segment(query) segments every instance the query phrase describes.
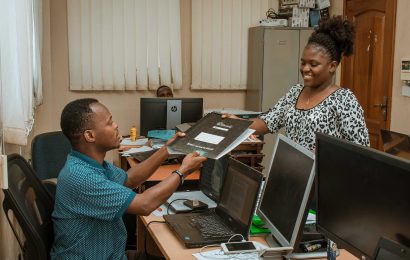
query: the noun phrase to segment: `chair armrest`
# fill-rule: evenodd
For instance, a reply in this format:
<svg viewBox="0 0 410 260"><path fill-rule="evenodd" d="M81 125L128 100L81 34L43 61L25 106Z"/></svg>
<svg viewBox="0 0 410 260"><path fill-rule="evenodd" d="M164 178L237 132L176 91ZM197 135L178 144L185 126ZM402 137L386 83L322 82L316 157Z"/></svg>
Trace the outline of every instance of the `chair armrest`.
<svg viewBox="0 0 410 260"><path fill-rule="evenodd" d="M48 184L52 184L57 185L57 178L52 178L48 179L42 180L43 184L47 185Z"/></svg>

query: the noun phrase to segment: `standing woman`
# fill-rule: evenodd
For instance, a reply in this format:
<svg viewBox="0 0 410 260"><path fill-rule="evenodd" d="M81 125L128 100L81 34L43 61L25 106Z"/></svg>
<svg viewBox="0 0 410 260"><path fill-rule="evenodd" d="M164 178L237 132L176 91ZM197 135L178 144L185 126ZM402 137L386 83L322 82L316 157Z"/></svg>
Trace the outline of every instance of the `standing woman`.
<svg viewBox="0 0 410 260"><path fill-rule="evenodd" d="M298 84L291 87L287 94L280 99L276 105L260 115L249 128L255 129L257 133L264 134L269 132L274 133L285 126L287 136L296 142L310 150L315 150L315 133L320 132L366 146L370 146L368 130L365 122L362 108L351 90L333 84L333 78L342 56L350 56L353 50L354 28L351 23L340 16L337 16L326 20L322 20L318 28L312 33L305 48L301 59L300 70L303 77L304 85ZM232 117L230 114L224 117Z"/></svg>

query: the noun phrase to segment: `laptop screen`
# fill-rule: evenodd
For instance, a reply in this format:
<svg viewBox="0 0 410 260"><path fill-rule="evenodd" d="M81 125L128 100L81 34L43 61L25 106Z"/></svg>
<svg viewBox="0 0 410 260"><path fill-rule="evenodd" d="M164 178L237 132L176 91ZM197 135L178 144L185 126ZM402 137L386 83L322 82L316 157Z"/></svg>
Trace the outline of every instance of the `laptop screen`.
<svg viewBox="0 0 410 260"><path fill-rule="evenodd" d="M228 154L217 160L213 159L209 159L205 161L201 169L200 184L201 191L206 195L213 200L217 202L219 201L221 189L222 187L226 172L228 163L229 156Z"/></svg>
<svg viewBox="0 0 410 260"><path fill-rule="evenodd" d="M232 218L242 226L248 226L249 224L255 208L257 194L258 194L262 178L262 174L249 166L246 165L231 158L229 161L225 180L217 210L221 211L231 219Z"/></svg>

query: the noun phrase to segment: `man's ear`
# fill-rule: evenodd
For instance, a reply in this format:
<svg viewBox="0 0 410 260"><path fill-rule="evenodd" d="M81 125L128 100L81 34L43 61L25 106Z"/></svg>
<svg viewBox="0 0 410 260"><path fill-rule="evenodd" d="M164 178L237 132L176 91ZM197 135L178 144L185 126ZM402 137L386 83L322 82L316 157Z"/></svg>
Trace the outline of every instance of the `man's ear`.
<svg viewBox="0 0 410 260"><path fill-rule="evenodd" d="M337 68L338 64L338 62L336 61L332 61L329 65L329 72L333 74L333 72L334 74Z"/></svg>
<svg viewBox="0 0 410 260"><path fill-rule="evenodd" d="M91 130L85 130L83 134L84 138L85 138L86 142L89 142L90 143L95 141L95 136L93 131Z"/></svg>

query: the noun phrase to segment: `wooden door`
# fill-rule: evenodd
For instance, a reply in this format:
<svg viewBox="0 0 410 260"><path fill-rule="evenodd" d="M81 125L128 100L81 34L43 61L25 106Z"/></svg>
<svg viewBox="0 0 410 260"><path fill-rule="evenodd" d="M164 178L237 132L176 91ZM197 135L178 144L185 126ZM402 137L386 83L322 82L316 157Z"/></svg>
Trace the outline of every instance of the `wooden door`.
<svg viewBox="0 0 410 260"><path fill-rule="evenodd" d="M344 58L342 65L342 70L341 85L350 88L355 94L364 110L366 123L369 130L371 146L375 148L381 149L380 128L390 129L390 121L394 50L395 25L396 9L396 0L344 0L344 8L345 16L355 24L356 30L354 53L350 58Z"/></svg>

